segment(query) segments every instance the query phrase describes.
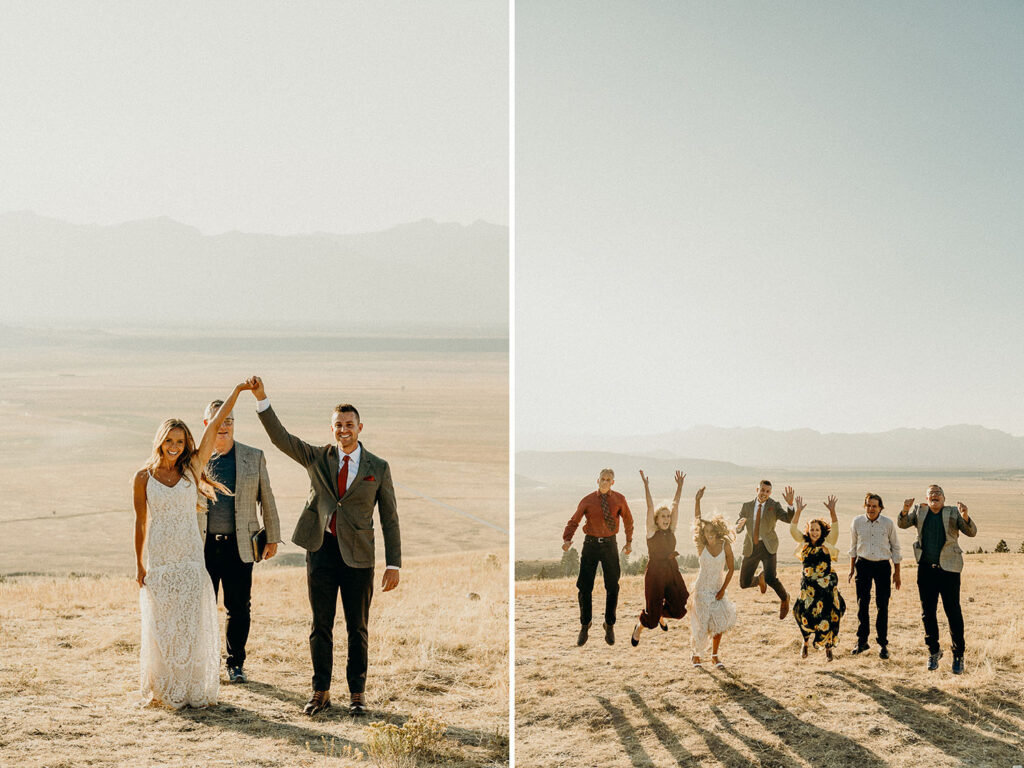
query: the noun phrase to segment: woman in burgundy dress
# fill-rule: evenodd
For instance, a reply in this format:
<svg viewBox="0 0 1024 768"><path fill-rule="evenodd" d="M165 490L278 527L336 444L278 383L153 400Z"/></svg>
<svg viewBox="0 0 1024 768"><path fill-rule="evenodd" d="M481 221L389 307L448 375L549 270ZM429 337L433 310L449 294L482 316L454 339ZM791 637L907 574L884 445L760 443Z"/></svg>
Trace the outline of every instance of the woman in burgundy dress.
<svg viewBox="0 0 1024 768"><path fill-rule="evenodd" d="M671 507L662 506L655 510L649 486L649 480L641 469L640 474L644 484L647 507L647 538L649 559L645 576L645 591L646 607L640 614L631 638L631 645L637 646L643 628L653 629L658 626L667 631L666 618L682 618L686 613L686 605L689 594L679 568L677 559L675 531L678 513L678 505L686 474L676 471L675 476L677 487Z"/></svg>

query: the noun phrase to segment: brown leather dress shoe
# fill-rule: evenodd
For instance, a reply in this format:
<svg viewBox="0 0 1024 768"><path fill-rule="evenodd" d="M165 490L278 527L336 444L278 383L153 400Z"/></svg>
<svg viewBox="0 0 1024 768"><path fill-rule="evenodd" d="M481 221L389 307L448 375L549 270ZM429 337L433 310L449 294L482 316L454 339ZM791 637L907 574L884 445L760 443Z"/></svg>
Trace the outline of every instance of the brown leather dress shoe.
<svg viewBox="0 0 1024 768"><path fill-rule="evenodd" d="M314 691L311 698L305 705L303 709L304 714L312 716L326 709L331 707L330 694L328 689L323 691Z"/></svg>
<svg viewBox="0 0 1024 768"><path fill-rule="evenodd" d="M788 614L790 606L790 601L788 596L781 600L780 607L779 616L780 620L784 619Z"/></svg>
<svg viewBox="0 0 1024 768"><path fill-rule="evenodd" d="M758 576L758 582L759 590L761 594L766 594L767 586L763 570Z"/></svg>

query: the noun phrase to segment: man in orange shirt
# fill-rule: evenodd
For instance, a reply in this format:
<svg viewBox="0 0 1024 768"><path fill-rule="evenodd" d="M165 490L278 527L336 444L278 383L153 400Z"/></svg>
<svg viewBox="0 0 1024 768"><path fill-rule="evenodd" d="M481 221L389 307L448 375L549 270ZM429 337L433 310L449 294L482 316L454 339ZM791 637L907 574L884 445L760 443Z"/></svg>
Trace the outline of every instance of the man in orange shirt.
<svg viewBox="0 0 1024 768"><path fill-rule="evenodd" d="M602 565L606 595L604 631L606 643L613 645L620 569L616 535L621 517L625 530L626 541L623 551L628 555L632 550L633 520L624 495L610 490L614 482L614 470L602 469L598 479L598 490L584 497L563 531L563 552L571 547L574 534L581 520L586 517L583 528L585 536L580 562L580 572L577 582L581 627L577 642L581 646L587 642L592 616L592 595L598 562Z"/></svg>

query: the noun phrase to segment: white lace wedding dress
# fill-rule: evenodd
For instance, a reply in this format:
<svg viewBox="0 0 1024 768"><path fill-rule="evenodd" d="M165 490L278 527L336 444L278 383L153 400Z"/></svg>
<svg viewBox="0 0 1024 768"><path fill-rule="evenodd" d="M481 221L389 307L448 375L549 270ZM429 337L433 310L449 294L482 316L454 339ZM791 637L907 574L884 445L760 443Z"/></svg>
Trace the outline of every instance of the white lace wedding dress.
<svg viewBox="0 0 1024 768"><path fill-rule="evenodd" d="M724 547L717 556L712 556L705 546L699 556L699 572L688 603L691 626L691 637L693 654L702 655L713 635L723 633L733 627L736 622L736 606L726 595L720 600L716 600L716 596L721 587L725 577L724 566L725 562Z"/></svg>
<svg viewBox="0 0 1024 768"><path fill-rule="evenodd" d="M162 484L150 475L147 481L148 525L143 563L146 569L145 584L140 590L141 627L140 676L142 703L159 703L177 709L187 706L199 707L215 704L218 698L220 653L216 601L211 580L206 570L196 511L197 491L194 484L183 476L173 488Z"/></svg>

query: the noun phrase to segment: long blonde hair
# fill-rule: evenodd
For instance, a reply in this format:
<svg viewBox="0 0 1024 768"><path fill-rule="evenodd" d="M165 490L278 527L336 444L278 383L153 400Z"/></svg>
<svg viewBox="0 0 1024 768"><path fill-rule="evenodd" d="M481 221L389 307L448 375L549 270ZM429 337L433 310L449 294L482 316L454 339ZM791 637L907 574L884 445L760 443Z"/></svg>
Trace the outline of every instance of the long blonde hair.
<svg viewBox="0 0 1024 768"><path fill-rule="evenodd" d="M172 429L181 429L185 436L185 447L175 462L175 467L183 478L188 478L194 483L200 495L214 501L218 492L224 495L232 495L229 489L206 473L205 466L199 464L198 453L193 437L188 427L182 420L172 418L163 422L158 429L154 438L152 453L142 469L149 471L157 469L162 460L161 447ZM203 505L197 498L197 511L202 511Z"/></svg>
<svg viewBox="0 0 1024 768"><path fill-rule="evenodd" d="M716 511L710 520L699 518L692 527L694 534L694 541L700 551L707 544L704 535L706 529L710 534L708 538L714 539L719 538L726 542L730 542L734 540L735 536L734 532L721 514Z"/></svg>

